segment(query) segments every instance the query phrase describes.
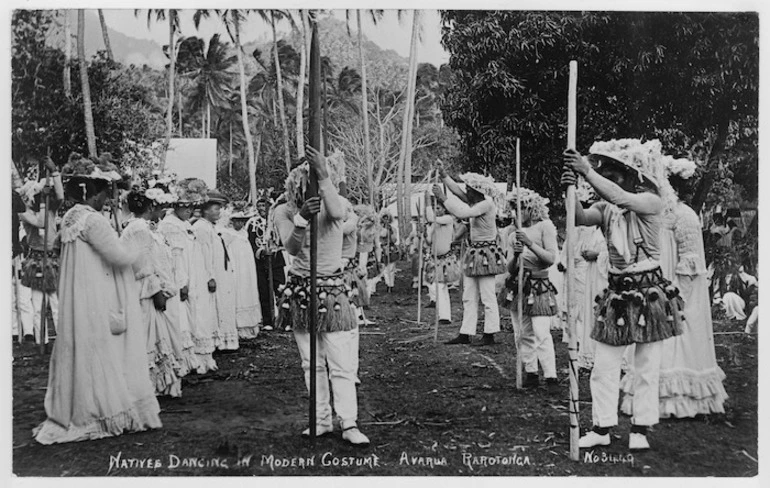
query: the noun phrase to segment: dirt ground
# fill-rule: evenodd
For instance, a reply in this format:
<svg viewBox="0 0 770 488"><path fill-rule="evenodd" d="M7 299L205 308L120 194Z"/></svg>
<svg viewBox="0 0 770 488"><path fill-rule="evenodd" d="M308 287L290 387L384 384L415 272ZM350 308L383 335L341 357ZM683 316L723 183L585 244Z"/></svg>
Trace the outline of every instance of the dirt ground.
<svg viewBox="0 0 770 488"><path fill-rule="evenodd" d="M582 451L578 462L569 459L567 350L559 332L554 332L561 387L559 394L516 391L513 335L507 318L503 319L504 332L497 335L498 345L481 347L441 344L458 332L462 310L459 291L452 291L453 325L440 326L437 343L433 337L434 309L422 308L422 324L415 323L417 294L409 286L405 270L390 295L381 284L368 313L377 325L362 328L360 350L359 425L372 441L370 448L352 448L342 441L339 431L312 446L298 435L306 424L308 396L303 383L297 350L291 332L262 332L257 339L242 343L238 352L216 355L219 371L210 375L186 377L181 399L160 398L163 429L89 442L49 446L36 444L30 430L45 419L44 402L49 356L40 356L33 344L13 345L13 472L19 476L276 476L331 475L419 476L470 475L515 476L617 476L744 477L758 475L757 337L730 333L715 336L717 358L727 377L724 384L730 397L724 414L686 420L663 420L650 432L651 451L629 455L627 448L629 417L622 417L609 448ZM587 376L580 376L581 428L590 427L590 396ZM716 320L715 332L742 331L739 324Z"/></svg>

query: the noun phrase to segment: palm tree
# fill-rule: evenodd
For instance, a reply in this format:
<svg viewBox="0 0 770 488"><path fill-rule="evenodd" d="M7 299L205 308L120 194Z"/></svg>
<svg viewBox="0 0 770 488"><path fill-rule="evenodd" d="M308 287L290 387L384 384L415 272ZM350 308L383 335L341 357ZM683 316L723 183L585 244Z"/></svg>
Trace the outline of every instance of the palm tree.
<svg viewBox="0 0 770 488"><path fill-rule="evenodd" d="M366 66L364 54L362 25L361 18L361 11L359 8L356 13L360 67L360 71L362 91L361 106L362 104L361 112L363 116L364 152L366 164L366 171L369 199L370 203L374 202L373 164L371 156L371 150L369 128L368 97ZM372 21L376 25L383 15L385 10L369 10L368 12ZM350 15L348 10L345 17ZM350 33L348 26L348 35Z"/></svg>
<svg viewBox="0 0 770 488"><path fill-rule="evenodd" d="M64 51L65 61L63 71L63 82L65 94L68 98L72 96L71 74L72 54L72 36L71 31L69 10L65 9L63 10L64 24Z"/></svg>
<svg viewBox="0 0 770 488"><path fill-rule="evenodd" d="M265 22L270 24L272 30L273 40L273 55L276 72L276 90L278 98L278 109L283 135L284 156L287 172L291 171L291 160L288 129L287 124L283 91L283 82L278 50L278 40L275 26L277 20L288 19L293 26L294 24L293 18L285 11L279 10L259 10L259 14Z"/></svg>
<svg viewBox="0 0 770 488"><path fill-rule="evenodd" d="M97 152L93 117L92 110L90 88L85 53L85 11L79 8L78 13L77 49L83 100L84 115L89 156L93 158L97 157Z"/></svg>
<svg viewBox="0 0 770 488"><path fill-rule="evenodd" d="M147 22L148 28L154 19L158 22L168 20L169 32L169 57L170 61L168 75L168 103L166 115L166 120L167 128L165 142L165 146L168 147L173 131L173 123L175 76L176 50L175 35L179 28L179 22L178 11L173 9L166 10L160 9L149 9L147 12ZM135 10L135 16L139 15L140 10ZM164 155L164 165L165 163L165 153Z"/></svg>
<svg viewBox="0 0 770 488"><path fill-rule="evenodd" d="M104 42L108 57L109 60L114 61L113 51L112 51L110 42L109 38L108 29L104 18L103 9L97 9L101 27Z"/></svg>
<svg viewBox="0 0 770 488"><path fill-rule="evenodd" d="M204 51L204 41L196 37L186 38L180 46L178 60L180 71L180 77L189 78L193 83L192 92L190 98L193 110L202 110L203 129L201 137L210 137L211 129L211 109L226 106L230 96L230 87L233 81L234 75L231 70L237 61L237 55L230 54L230 44L220 41L220 34L214 34L208 44L208 49Z"/></svg>
<svg viewBox="0 0 770 488"><path fill-rule="evenodd" d="M407 226L412 216L406 213L411 213L411 168L412 136L412 124L414 116L414 105L417 67L417 49L419 41L420 21L420 10L413 10L412 32L410 48L409 68L407 84L407 90L402 125L402 141L399 161L397 185L397 204L400 230L406 235Z"/></svg>

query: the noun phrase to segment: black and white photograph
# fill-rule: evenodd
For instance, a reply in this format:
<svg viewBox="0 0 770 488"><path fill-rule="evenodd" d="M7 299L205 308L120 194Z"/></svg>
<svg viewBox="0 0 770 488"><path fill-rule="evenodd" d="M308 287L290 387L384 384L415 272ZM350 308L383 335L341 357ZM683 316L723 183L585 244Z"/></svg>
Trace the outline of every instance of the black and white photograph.
<svg viewBox="0 0 770 488"><path fill-rule="evenodd" d="M262 477L264 482L333 483L337 477L366 476L376 483L445 483L546 483L639 482L642 477L689 486L760 486L760 459L768 459L760 395L768 386L759 373L760 177L760 66L760 27L767 14L759 2L523 2L371 2L343 5L323 2L121 3L13 2L4 8L6 81L6 195L11 198L8 292L2 294L10 328L5 334L4 476L12 486L42 486L60 477L102 484L112 479Z"/></svg>

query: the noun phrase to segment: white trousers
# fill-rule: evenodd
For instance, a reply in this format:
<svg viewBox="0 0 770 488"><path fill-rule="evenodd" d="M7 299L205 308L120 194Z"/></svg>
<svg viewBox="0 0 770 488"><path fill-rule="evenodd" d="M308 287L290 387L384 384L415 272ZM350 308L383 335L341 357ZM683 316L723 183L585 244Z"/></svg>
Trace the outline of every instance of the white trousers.
<svg viewBox="0 0 770 488"><path fill-rule="evenodd" d="M318 333L316 339L317 354L315 371L316 377L316 424L330 427L332 423L332 407L330 401L330 383L333 394L334 410L340 418L342 430L357 424L357 398L355 382L358 365L358 329L347 331ZM306 384L310 391L310 334L306 332L299 332L295 330L294 335L299 351Z"/></svg>
<svg viewBox="0 0 770 488"><path fill-rule="evenodd" d="M42 305L44 292L33 289L31 291L31 300L33 312L34 335L35 339L39 344L40 334ZM55 292L47 294L47 301L51 309L54 323L54 329L58 331L58 296ZM46 326L45 331L45 342L48 343L48 330Z"/></svg>
<svg viewBox="0 0 770 488"><path fill-rule="evenodd" d="M480 298L484 306L484 333L490 334L500 332L500 322L498 305L495 290L495 275L490 276L476 277L463 276L463 305L464 309L462 327L461 325L460 334L471 335L475 335L478 317L478 303Z"/></svg>
<svg viewBox="0 0 770 488"><path fill-rule="evenodd" d="M386 265L385 264L382 274L387 287L391 288L394 287L395 279L396 267L396 263L391 263Z"/></svg>
<svg viewBox="0 0 770 488"><path fill-rule="evenodd" d="M622 360L627 346L611 346L597 341L596 345L594 366L590 378L593 424L599 427L612 427L618 424L618 407L620 391L619 386ZM663 342L657 341L652 343L636 344L633 356L634 383L633 387L632 424L644 426L651 426L659 422L659 381L661 357Z"/></svg>
<svg viewBox="0 0 770 488"><path fill-rule="evenodd" d="M722 305L725 311L727 318L737 320L746 320L745 307L745 300L738 295L732 292L727 292L722 299Z"/></svg>
<svg viewBox="0 0 770 488"><path fill-rule="evenodd" d="M20 279L13 277L11 302L12 306L12 334L17 335L21 341L24 335L29 335L34 333L33 322L33 310L31 298L31 289L22 285ZM21 330L18 329L21 324Z"/></svg>
<svg viewBox="0 0 770 488"><path fill-rule="evenodd" d="M431 301L436 303L436 309L439 316L439 320L447 320L451 321L451 305L449 291L446 283L431 283L427 285L430 299Z"/></svg>
<svg viewBox="0 0 770 488"><path fill-rule="evenodd" d="M751 333L757 328L758 320L758 306L755 306L748 320L747 321L744 333Z"/></svg>
<svg viewBox="0 0 770 488"><path fill-rule="evenodd" d="M539 361L545 378L556 378L556 371L555 352L552 337L550 331L551 317L545 316L537 316L533 317L524 314L522 321L518 320L518 312L511 311L511 316L518 353L521 357L526 372L537 374Z"/></svg>

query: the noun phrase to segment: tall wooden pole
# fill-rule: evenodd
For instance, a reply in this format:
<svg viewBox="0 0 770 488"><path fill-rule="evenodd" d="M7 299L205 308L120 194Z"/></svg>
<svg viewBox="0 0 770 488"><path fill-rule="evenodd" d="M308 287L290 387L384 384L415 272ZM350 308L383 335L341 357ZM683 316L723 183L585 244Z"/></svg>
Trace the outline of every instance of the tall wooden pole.
<svg viewBox="0 0 770 488"><path fill-rule="evenodd" d="M520 350L523 326L523 278L524 274L523 257L523 253L513 258L518 259L517 302L517 308L518 332L516 340L517 355L516 364L516 389L523 389L523 362ZM517 212L515 229L521 228L522 222L521 195L520 138L516 139L516 187L517 191L516 198Z"/></svg>
<svg viewBox="0 0 770 488"><path fill-rule="evenodd" d="M316 433L316 397L317 393L316 376L317 346L316 342L317 332L317 272L318 250L317 244L318 224L318 218L315 214L310 221L310 300L309 313L310 353L309 431L311 443L315 443ZM311 21L312 32L310 54L309 95L309 144L319 152L323 151L321 132L322 128L321 95L321 75L320 52L317 23L313 17ZM311 171L309 185L307 191L306 198L318 196L318 180L315 171Z"/></svg>
<svg viewBox="0 0 770 488"><path fill-rule="evenodd" d="M417 321L418 325L421 324L421 305L422 283L423 253L424 237L425 233L421 226L423 222L423 210L420 205L418 198L417 207L417 213L418 217L416 229L419 234L417 254L418 252L418 260L417 281L418 289L417 312ZM409 208L409 212L411 215L411 195L409 198L410 202ZM426 205L422 205L423 208Z"/></svg>
<svg viewBox="0 0 770 488"><path fill-rule="evenodd" d="M43 214L44 212L43 246L42 269L42 296L40 316L40 338L39 351L42 356L46 352L47 322L48 296L46 289L48 252L49 226L50 191L50 178L48 170L43 164L41 168L45 173L46 182L44 187L46 188ZM50 158L50 147L47 152Z"/></svg>
<svg viewBox="0 0 770 488"><path fill-rule="evenodd" d="M440 309L439 303L440 297L438 275L437 242L438 236L437 232L438 228L437 215L436 198L431 198L434 219L432 236L434 280L434 291L436 296L434 326L434 342L438 342L439 315ZM433 186L438 184L438 171L435 171L432 184L430 188L432 192Z"/></svg>
<svg viewBox="0 0 770 488"><path fill-rule="evenodd" d="M574 184L567 187L566 200L567 224L567 233L565 245L567 249L566 255L567 263L566 297L567 323L569 334L569 358L570 398L569 409L570 431L570 457L574 462L579 460L579 400L577 366L577 339L575 318L570 305L573 299L574 289L574 256L575 222L575 207L576 197ZM577 62L573 60L569 65L568 114L568 124L567 145L568 149L576 149L576 103L577 81Z"/></svg>

